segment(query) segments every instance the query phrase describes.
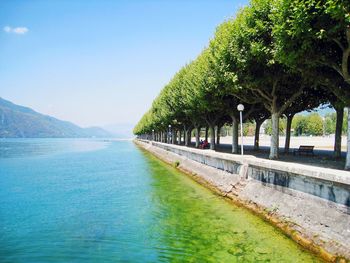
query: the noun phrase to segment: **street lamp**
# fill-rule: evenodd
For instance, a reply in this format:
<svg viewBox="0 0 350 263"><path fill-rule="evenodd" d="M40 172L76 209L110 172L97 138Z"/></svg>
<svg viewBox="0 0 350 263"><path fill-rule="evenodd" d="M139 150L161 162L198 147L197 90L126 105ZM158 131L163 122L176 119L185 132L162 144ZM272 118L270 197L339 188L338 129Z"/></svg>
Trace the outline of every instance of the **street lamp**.
<svg viewBox="0 0 350 263"><path fill-rule="evenodd" d="M237 109L240 113L240 118L241 134L241 155L243 155L243 128L242 113L244 109L244 105L243 104L239 104L237 107Z"/></svg>
<svg viewBox="0 0 350 263"><path fill-rule="evenodd" d="M169 129L168 136L168 141L170 145L171 142L171 125L170 124L168 125Z"/></svg>
<svg viewBox="0 0 350 263"><path fill-rule="evenodd" d="M152 140L154 141L155 140L154 135L154 129L152 129Z"/></svg>

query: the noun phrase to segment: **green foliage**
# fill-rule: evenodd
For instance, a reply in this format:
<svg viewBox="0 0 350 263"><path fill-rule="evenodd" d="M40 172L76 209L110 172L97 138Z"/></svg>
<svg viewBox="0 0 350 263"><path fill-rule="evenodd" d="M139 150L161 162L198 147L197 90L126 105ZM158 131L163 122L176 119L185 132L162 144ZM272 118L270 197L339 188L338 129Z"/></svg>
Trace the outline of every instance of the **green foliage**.
<svg viewBox="0 0 350 263"><path fill-rule="evenodd" d="M285 135L286 125L287 121L286 123L286 118L281 118L279 124L279 131L280 135ZM268 120L267 120L264 127L265 129L265 133L269 135L272 135L272 123L270 119Z"/></svg>
<svg viewBox="0 0 350 263"><path fill-rule="evenodd" d="M334 112L325 115L325 132L327 135L330 134L335 134L336 126L336 113ZM347 131L347 118L348 114L346 110L344 113L344 114L342 130L342 134L345 135L346 135Z"/></svg>
<svg viewBox="0 0 350 263"><path fill-rule="evenodd" d="M298 114L294 116L292 123L292 127L293 135L296 136L307 135L318 136L323 135L324 130L326 135L333 134L335 133L336 125L336 112L326 114L323 121L322 117L317 113L313 113L306 115ZM286 126L286 118L282 118L280 121L280 134L285 136ZM271 120L268 120L265 125L265 134L271 135L272 131L271 126ZM343 128L342 133L346 135L347 127L347 114L345 112L343 122Z"/></svg>
<svg viewBox="0 0 350 263"><path fill-rule="evenodd" d="M135 134L150 134L153 129L157 131L166 131L170 123L174 128L220 126L231 123L238 118L237 104L245 103L245 117L244 134L252 134L255 128L254 121L264 120L272 114L276 116L291 116L299 112L313 109L321 104L344 105L350 106L350 82L349 65L350 35L350 2L338 0L252 0L249 5L241 9L235 17L220 24L209 44L196 59L180 69L163 89L154 101L151 108L142 118L134 130ZM292 124L294 134L317 135L334 132L334 116L327 116L324 123L319 115L315 113L307 116L296 115ZM286 119L280 117L279 130L282 135L285 133ZM277 131L272 134L270 120L265 127L267 133L277 137Z"/></svg>
<svg viewBox="0 0 350 263"><path fill-rule="evenodd" d="M305 132L308 134L314 135L318 136L323 134L323 121L319 114L315 113L313 113L307 116L307 128Z"/></svg>
<svg viewBox="0 0 350 263"><path fill-rule="evenodd" d="M350 44L350 1L336 0L276 0L276 7L271 16L274 23L273 35L275 39L276 47L276 59L294 70L301 71L315 82L317 78L321 85L326 85L338 98L348 105L350 105L350 94L349 89L344 86L344 81L350 84L349 69L348 61L350 53L347 51Z"/></svg>
<svg viewBox="0 0 350 263"><path fill-rule="evenodd" d="M256 125L254 121L250 121L243 124L243 135L246 136L252 136L256 133L255 132Z"/></svg>
<svg viewBox="0 0 350 263"><path fill-rule="evenodd" d="M316 136L323 135L323 121L321 116L317 113L311 113L313 114L305 115L296 115L293 119L292 125L292 129L294 129L294 135L298 136L303 135L311 135Z"/></svg>
<svg viewBox="0 0 350 263"><path fill-rule="evenodd" d="M336 113L330 113L325 116L324 127L325 125L325 134L334 134L336 129Z"/></svg>
<svg viewBox="0 0 350 263"><path fill-rule="evenodd" d="M348 111L346 110L345 109L344 114L343 123L342 134L346 135L348 130Z"/></svg>

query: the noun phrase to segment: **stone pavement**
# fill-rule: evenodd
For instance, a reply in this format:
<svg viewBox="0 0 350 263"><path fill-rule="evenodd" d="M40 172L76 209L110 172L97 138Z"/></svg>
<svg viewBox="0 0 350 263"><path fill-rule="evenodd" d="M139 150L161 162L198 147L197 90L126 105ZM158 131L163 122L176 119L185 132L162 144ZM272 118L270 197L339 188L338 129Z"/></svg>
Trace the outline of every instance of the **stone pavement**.
<svg viewBox="0 0 350 263"><path fill-rule="evenodd" d="M334 137L291 137L291 147L288 155L284 153L284 137L280 137L280 161L310 165L320 167L344 170L346 153L346 137L342 137L342 157L339 159L334 158L333 154L333 150ZM251 155L265 159L269 159L269 143L270 137L263 134L260 138L260 147L259 151L254 150L253 146L254 138L252 137L244 137L244 154ZM231 153L232 148L231 143L232 138L228 136L220 138L220 145L217 145L216 151L220 152ZM315 156L297 155L299 154L293 155L293 150L298 149L299 145L314 145L315 149L314 150ZM194 142L196 138L192 138L192 143L191 147L195 146ZM239 149L240 151L240 144Z"/></svg>

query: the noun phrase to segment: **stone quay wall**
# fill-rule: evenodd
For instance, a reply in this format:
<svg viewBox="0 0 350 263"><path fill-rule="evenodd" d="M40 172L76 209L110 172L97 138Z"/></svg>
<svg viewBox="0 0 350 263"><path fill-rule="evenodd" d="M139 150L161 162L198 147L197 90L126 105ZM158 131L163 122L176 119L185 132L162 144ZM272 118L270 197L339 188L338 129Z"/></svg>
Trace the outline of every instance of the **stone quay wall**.
<svg viewBox="0 0 350 263"><path fill-rule="evenodd" d="M314 252L329 261L338 261L344 258L350 259L350 172L291 163L263 159L248 155L243 156L216 152L211 150L203 150L151 141L135 140L135 143L159 158L168 163L176 164L179 169L190 175L196 180L237 203L246 207L271 222L296 241Z"/></svg>

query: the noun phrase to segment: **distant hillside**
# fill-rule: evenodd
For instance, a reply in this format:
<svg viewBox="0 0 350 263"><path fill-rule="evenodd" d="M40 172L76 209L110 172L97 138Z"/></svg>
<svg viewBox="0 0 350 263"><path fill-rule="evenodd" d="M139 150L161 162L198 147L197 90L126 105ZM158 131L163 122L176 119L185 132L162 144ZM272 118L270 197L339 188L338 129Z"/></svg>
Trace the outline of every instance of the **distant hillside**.
<svg viewBox="0 0 350 263"><path fill-rule="evenodd" d="M132 130L135 125L130 123L114 123L116 124L111 124L103 126L103 130L104 129L114 134L116 138L120 138L129 139L134 137Z"/></svg>
<svg viewBox="0 0 350 263"><path fill-rule="evenodd" d="M82 128L70 122L64 121L45 115L39 113L29 108L14 104L11 102L0 98L0 137L3 138L66 138L89 137L112 137L112 134L98 127Z"/></svg>

